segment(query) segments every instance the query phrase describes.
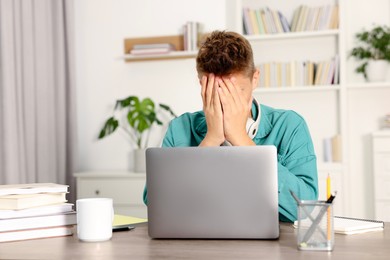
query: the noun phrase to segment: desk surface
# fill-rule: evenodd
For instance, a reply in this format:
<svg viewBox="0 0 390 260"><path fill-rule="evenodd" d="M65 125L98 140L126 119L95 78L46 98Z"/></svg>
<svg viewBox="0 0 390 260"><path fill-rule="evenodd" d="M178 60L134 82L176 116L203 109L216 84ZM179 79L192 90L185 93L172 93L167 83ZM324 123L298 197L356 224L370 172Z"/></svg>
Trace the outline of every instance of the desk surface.
<svg viewBox="0 0 390 260"><path fill-rule="evenodd" d="M335 235L335 247L333 252L325 252L301 251L297 250L294 229L291 225L281 224L281 232L280 239L275 241L259 240L151 240L147 234L147 225L143 224L130 231L115 232L112 239L106 242L94 243L79 242L76 235L66 237L50 238L16 242L0 243L0 259L130 259L287 259L291 260L298 259L341 259L345 260L352 259L390 259L390 222L383 231L352 235Z"/></svg>

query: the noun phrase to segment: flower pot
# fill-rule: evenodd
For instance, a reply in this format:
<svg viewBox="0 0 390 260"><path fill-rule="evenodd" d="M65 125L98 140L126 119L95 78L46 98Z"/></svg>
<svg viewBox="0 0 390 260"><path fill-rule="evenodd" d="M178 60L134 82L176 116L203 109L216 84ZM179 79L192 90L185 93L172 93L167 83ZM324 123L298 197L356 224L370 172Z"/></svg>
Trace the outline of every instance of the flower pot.
<svg viewBox="0 0 390 260"><path fill-rule="evenodd" d="M146 172L146 167L145 150L147 149L135 149L134 152L134 171L137 173L142 173Z"/></svg>
<svg viewBox="0 0 390 260"><path fill-rule="evenodd" d="M388 62L384 60L372 60L371 62L370 60L366 68L367 78L369 82L382 82L386 80L386 74L388 67Z"/></svg>

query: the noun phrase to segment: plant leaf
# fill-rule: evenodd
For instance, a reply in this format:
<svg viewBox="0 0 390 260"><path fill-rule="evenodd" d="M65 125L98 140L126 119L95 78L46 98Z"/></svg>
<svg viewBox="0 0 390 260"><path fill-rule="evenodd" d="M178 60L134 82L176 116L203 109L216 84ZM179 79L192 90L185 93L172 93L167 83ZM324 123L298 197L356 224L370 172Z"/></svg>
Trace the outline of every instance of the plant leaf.
<svg viewBox="0 0 390 260"><path fill-rule="evenodd" d="M118 127L119 123L114 117L110 117L105 123L99 134L98 139L101 139L113 133Z"/></svg>
<svg viewBox="0 0 390 260"><path fill-rule="evenodd" d="M132 127L138 132L141 134L146 130L150 128L156 118L156 114L154 110L155 105L153 101L149 98L145 98L140 102L134 103L130 108L127 118L130 125Z"/></svg>
<svg viewBox="0 0 390 260"><path fill-rule="evenodd" d="M172 116L176 118L177 116L168 105L167 105L160 103L159 106L163 109L170 113L171 115Z"/></svg>

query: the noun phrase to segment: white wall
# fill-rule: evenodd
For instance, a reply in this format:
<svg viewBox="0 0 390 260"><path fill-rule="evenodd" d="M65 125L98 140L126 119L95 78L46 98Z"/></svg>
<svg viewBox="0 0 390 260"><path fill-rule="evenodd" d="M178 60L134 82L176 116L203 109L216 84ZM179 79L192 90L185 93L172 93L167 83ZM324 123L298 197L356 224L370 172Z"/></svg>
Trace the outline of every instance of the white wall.
<svg viewBox="0 0 390 260"><path fill-rule="evenodd" d="M350 201L349 210L351 215L370 218L374 217L373 208L372 160L371 137L371 133L380 129L381 122L386 114L390 113L390 88L385 89L352 89L348 90L348 103L347 112L350 116L347 123L349 136L348 141L349 158L348 158ZM347 27L346 48L349 52L355 45L355 34L361 31L362 28L369 29L374 25L390 24L390 0L354 1L347 1L347 18L346 23ZM354 72L357 64L352 57L347 62L347 83L364 82L363 76ZM390 81L390 71L387 80Z"/></svg>
<svg viewBox="0 0 390 260"><path fill-rule="evenodd" d="M175 112L179 114L189 111L201 110L200 89L198 85L194 59L174 61L150 62L126 63L122 59L125 38L164 35L179 35L182 27L187 21L195 20L204 24L204 30L223 29L225 25L225 1L220 0L214 1L201 0L193 1L167 0L83 0L75 1L77 73L78 117L78 148L79 160L77 170L123 170L132 168L129 152L132 148L126 138L119 133L98 141L97 136L103 123L111 114L115 100L130 95L138 95L143 98L150 97L156 101L173 106ZM158 145L161 138L156 138L154 145Z"/></svg>
<svg viewBox="0 0 390 260"><path fill-rule="evenodd" d="M184 0L83 0L75 2L76 20L77 84L78 104L78 149L79 159L77 170L121 170L132 169L130 152L132 148L122 134L115 134L98 142L97 136L103 122L111 113L115 100L130 95L149 96L157 101L171 105L178 114L201 109L200 89L197 82L194 59L174 61L125 63L120 57L123 53L123 38L164 35L175 35L181 33L181 25L190 20L195 20L205 24L205 31L225 28L225 0L200 0L194 1ZM350 197L349 214L358 217L370 217L372 199L369 178L371 174L371 158L369 152L369 133L379 129L379 120L386 113L390 113L389 89L381 90L348 90L348 130L349 156L348 161L350 189ZM354 47L354 34L363 27L369 28L372 23L390 24L390 0L345 0L346 4L346 51ZM363 78L354 72L356 63L351 59L347 61L347 83L364 82ZM165 129L158 129L158 136L152 144L157 146ZM312 126L312 135L316 136L316 126ZM337 132L334 128L328 132ZM335 108L330 110L333 115Z"/></svg>

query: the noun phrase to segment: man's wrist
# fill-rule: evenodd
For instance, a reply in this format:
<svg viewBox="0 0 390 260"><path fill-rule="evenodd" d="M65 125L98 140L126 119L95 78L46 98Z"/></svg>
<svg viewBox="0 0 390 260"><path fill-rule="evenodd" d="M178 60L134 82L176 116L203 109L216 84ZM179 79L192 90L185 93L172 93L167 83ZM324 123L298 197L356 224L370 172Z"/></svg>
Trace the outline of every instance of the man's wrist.
<svg viewBox="0 0 390 260"><path fill-rule="evenodd" d="M223 140L219 138L213 138L209 136L208 137L207 133L205 137L199 145L200 146L204 146L202 147L209 146L219 146L223 143L224 139Z"/></svg>
<svg viewBox="0 0 390 260"><path fill-rule="evenodd" d="M232 138L231 140L227 140L234 146L252 146L256 145L252 139L247 135L246 134L242 136L237 138Z"/></svg>

